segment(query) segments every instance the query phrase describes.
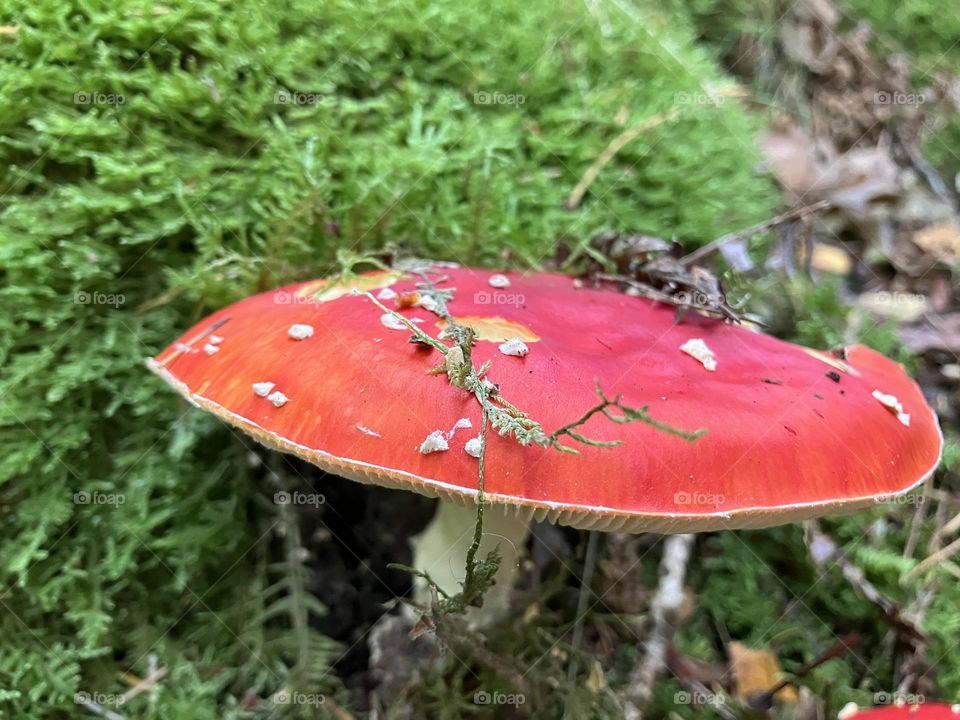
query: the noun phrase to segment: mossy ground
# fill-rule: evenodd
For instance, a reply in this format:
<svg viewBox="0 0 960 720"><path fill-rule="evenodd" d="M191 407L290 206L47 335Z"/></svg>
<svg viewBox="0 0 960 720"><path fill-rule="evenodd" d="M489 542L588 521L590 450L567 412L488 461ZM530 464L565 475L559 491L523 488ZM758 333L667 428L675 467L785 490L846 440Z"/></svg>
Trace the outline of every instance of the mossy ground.
<svg viewBox="0 0 960 720"><path fill-rule="evenodd" d="M537 266L562 242L575 248L603 230L677 236L693 246L752 223L774 211L779 196L759 173L753 139L759 123L734 102L688 102L730 86L707 52L694 43L694 25L681 6L667 11L654 3L506 2L12 2L2 24L17 29L0 35L0 715L20 718L84 717L76 693L94 698L123 693L127 670L143 678L151 655L170 670L155 703L145 694L121 708L125 718L254 718L332 713L351 703L342 653L362 641L372 617L324 606L316 598L359 604L374 596L378 602L403 591L405 579L389 577L387 598L375 578L362 578L346 551L376 555L379 573L390 560L383 547L404 548L399 528L386 542L372 534L375 493L322 478L330 499L347 503L298 518L272 503L273 493L309 470L284 463L178 401L141 364L199 317L225 302L335 268L337 251L380 252L388 244L406 253L496 266ZM704 537L690 580L701 596L699 614L681 638L684 648L706 658L717 651L705 639L713 622L757 642L776 638L790 668L828 643L836 627L854 623L878 638L883 626L834 576L814 585L802 604L813 611L791 608L792 596L808 592L810 575L784 578L777 573L803 554L796 529ZM521 632L494 637L495 650L520 661L547 653L531 675L532 696L523 711L555 718L566 670L563 654L547 652L558 641L563 649L570 620L569 588L556 578L558 600ZM466 671L459 665L427 677L412 699L424 717L492 716L463 694ZM599 175L575 211L563 201L597 157L623 130L666 113L674 113L629 143ZM960 664L951 641L954 588L930 612L935 651L948 653L941 676L944 689L960 692ZM890 680L891 665L877 668L877 680L864 678L839 660L821 674L839 702ZM886 589L899 593L889 560L901 541L901 528L860 558ZM615 697L572 684L582 716L617 716ZM329 698L326 705L278 705L267 698L284 688ZM844 309L830 302L815 308L801 297L797 314L834 320ZM608 673L611 687L622 681L635 650L628 642ZM833 525L839 537L855 540L865 517ZM677 686L665 680L656 710L665 713ZM339 550L319 550L329 529ZM485 668L474 668L489 688L498 687ZM330 617L363 623L348 632Z"/></svg>

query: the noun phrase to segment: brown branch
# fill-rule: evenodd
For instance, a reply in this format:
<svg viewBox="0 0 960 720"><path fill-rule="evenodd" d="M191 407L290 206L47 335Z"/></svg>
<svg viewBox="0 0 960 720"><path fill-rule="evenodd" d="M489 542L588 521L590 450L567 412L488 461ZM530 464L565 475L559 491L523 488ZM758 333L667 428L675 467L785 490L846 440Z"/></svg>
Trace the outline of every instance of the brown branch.
<svg viewBox="0 0 960 720"><path fill-rule="evenodd" d="M908 581L937 565L954 554L960 551L960 537L945 547L929 556L912 569L906 574L904 579Z"/></svg>
<svg viewBox="0 0 960 720"><path fill-rule="evenodd" d="M791 209L771 219L748 228L724 235L699 248L680 259L680 263L686 266L697 264L727 244L745 240L783 224L803 218L820 211L832 207L828 201L820 201L811 205L801 205Z"/></svg>
<svg viewBox="0 0 960 720"><path fill-rule="evenodd" d="M125 704L130 700L142 693L152 689L168 674L168 668L159 668L151 672L144 678L138 682L129 690L122 695L117 704L121 706Z"/></svg>
<svg viewBox="0 0 960 720"><path fill-rule="evenodd" d="M650 612L652 625L646 645L646 654L640 664L631 672L626 690L624 716L640 718L652 696L657 677L666 666L667 650L675 630L684 600L684 580L694 541L694 534L681 534L668 537L664 542L660 570L660 579L656 593L651 603Z"/></svg>
<svg viewBox="0 0 960 720"><path fill-rule="evenodd" d="M850 561L840 546L823 531L816 519L804 522L804 537L811 559L818 570L825 573L835 566L839 568L843 577L858 594L880 609L902 643L916 649L926 643L926 638L915 619L909 617L904 610L876 588L867 578L863 570Z"/></svg>

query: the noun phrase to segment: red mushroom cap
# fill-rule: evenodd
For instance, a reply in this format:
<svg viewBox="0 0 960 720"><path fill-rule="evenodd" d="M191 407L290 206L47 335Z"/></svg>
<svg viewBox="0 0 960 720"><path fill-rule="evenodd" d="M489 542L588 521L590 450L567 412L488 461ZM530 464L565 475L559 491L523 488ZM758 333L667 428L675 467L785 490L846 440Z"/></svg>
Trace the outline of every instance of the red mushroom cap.
<svg viewBox="0 0 960 720"><path fill-rule="evenodd" d="M866 709L854 709L851 705L849 710L841 711L842 720L958 720L960 716L960 705L949 705L937 703L924 703L912 704L898 703Z"/></svg>
<svg viewBox="0 0 960 720"><path fill-rule="evenodd" d="M578 456L488 433L485 482L487 500L530 509L535 516L583 528L662 533L773 525L863 507L908 491L930 475L940 460L943 442L936 417L901 365L863 346L849 347L840 358L688 312L678 323L673 307L610 290L579 288L572 278L553 274L523 274L445 267L431 275L438 287L456 290L447 308L458 321L479 331L472 358L477 367L492 360L488 376L508 400L551 431L573 421L597 403L596 384L631 407L648 405L651 417L687 431L705 427L709 433L692 443L641 423L615 424L598 413L577 431L594 439L624 441L615 448L580 446ZM326 470L364 482L417 491L426 495L472 500L477 494L477 461L464 447L479 431L481 412L477 398L430 371L441 359L439 352L409 341L412 332L352 289L370 290L434 337L444 324L435 313L411 302L420 278L392 271L367 274L346 285L313 280L241 300L203 320L148 364L191 401L270 446L298 455Z"/></svg>

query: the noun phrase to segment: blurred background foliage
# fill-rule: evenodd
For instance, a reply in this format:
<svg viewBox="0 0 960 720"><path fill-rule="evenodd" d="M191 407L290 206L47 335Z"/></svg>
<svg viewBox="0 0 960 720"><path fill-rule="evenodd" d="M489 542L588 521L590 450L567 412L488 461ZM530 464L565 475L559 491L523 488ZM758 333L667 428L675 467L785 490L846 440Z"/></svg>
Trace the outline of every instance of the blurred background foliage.
<svg viewBox="0 0 960 720"><path fill-rule="evenodd" d="M524 2L197 1L181 2L11 0L3 10L0 60L0 566L0 715L21 718L82 717L76 693L120 694L129 688L122 673L147 676L154 662L170 671L157 698L146 692L120 709L127 718L238 718L333 715L352 701L335 664L345 646L317 629L329 609L317 600L303 556L302 519L279 511L269 498L285 481L246 440L175 399L142 364L204 313L245 295L332 271L338 250L403 253L489 266L539 267L561 244L576 250L604 231L680 237L689 248L770 217L781 198L760 166L755 139L764 118L738 102L695 101L735 90L717 63L730 39L778 10L744 2ZM740 637L768 642L775 627L788 665L798 665L832 639L831 623L876 626L876 615L848 617L850 589L831 579L810 591L818 615L781 614L791 595L771 571L803 552L799 529L708 536L690 574L705 610L682 640L688 651L708 658L715 650L697 639L697 629L719 620ZM771 295L804 322L784 325L782 333L816 345L836 342L845 311L834 289L798 287L786 294L776 284L752 288L759 302ZM853 3L908 46L935 55L958 34L943 25L945 3L911 0L886 13L885 4ZM432 670L411 700L426 718L486 713L457 690L462 668ZM560 610L496 641L505 655L549 648L564 622ZM646 128L607 165L574 210L564 206L570 192L609 143L636 125ZM537 699L523 710L540 717L557 717L559 697L549 691L551 674L562 679L566 667L553 656L533 676ZM870 693L859 674L838 661L821 679L841 701ZM269 698L292 688L329 698L320 708L278 705ZM935 647L960 660L949 639L956 628L929 610ZM617 716L616 703L584 692L584 716ZM635 649L625 645L609 676L628 671ZM942 685L960 692L960 663L954 662ZM896 578L877 561L878 579L896 593ZM88 502L95 493L122 495L122 504ZM852 536L864 517L836 523ZM943 611L960 600L954 588L942 596ZM664 680L661 713L677 687ZM892 554L902 528L881 543ZM895 352L891 338L877 337L880 350Z"/></svg>

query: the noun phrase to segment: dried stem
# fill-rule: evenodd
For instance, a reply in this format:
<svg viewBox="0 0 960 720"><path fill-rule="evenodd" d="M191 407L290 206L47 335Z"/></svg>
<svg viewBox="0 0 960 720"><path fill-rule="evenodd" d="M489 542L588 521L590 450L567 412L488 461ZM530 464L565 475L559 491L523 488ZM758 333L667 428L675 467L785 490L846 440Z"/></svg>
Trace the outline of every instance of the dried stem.
<svg viewBox="0 0 960 720"><path fill-rule="evenodd" d="M672 638L684 599L683 589L686 570L694 542L694 534L682 534L668 537L664 543L660 571L660 581L650 609L652 625L646 645L646 654L643 660L630 674L625 711L626 716L639 718L652 696L656 679L666 665L667 649Z"/></svg>
<svg viewBox="0 0 960 720"><path fill-rule="evenodd" d="M820 201L811 205L801 205L785 212L773 218L748 228L724 235L714 240L681 258L680 262L685 266L695 265L725 245L734 242L745 240L785 223L794 221L831 207L829 201Z"/></svg>

